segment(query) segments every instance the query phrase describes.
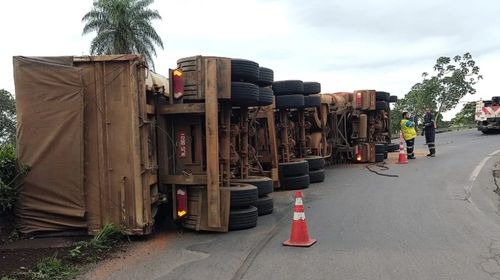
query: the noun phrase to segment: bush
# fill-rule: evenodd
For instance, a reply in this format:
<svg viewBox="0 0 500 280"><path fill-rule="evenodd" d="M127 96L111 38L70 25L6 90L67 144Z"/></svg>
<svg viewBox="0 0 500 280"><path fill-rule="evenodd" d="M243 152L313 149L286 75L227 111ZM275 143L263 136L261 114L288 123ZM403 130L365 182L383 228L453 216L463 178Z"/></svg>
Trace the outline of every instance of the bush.
<svg viewBox="0 0 500 280"><path fill-rule="evenodd" d="M29 167L25 166L19 167L16 156L15 148L14 144L4 144L0 146L0 212L4 212L9 211L13 208L15 203L17 199L17 184L24 175L29 171Z"/></svg>
<svg viewBox="0 0 500 280"><path fill-rule="evenodd" d="M13 208L13 206L17 198L16 190L14 184L14 182L19 175L18 171L14 145L10 144L0 145L0 211L8 211Z"/></svg>

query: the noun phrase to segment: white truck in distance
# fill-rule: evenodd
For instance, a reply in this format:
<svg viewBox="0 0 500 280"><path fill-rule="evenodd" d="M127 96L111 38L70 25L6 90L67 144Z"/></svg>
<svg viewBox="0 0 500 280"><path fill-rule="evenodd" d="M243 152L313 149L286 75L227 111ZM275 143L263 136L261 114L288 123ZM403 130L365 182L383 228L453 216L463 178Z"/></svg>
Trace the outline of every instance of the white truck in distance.
<svg viewBox="0 0 500 280"><path fill-rule="evenodd" d="M500 132L500 96L496 96L489 100L481 100L477 101L476 106L475 119L477 126L478 130L485 134L496 133Z"/></svg>

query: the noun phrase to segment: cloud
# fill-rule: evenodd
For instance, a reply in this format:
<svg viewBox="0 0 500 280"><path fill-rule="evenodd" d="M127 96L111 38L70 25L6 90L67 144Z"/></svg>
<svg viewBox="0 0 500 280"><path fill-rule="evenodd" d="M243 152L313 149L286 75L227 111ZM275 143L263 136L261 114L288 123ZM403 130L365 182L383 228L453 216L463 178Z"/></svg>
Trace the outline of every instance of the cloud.
<svg viewBox="0 0 500 280"><path fill-rule="evenodd" d="M477 85L478 93L475 97L497 95L500 58L500 18L496 15L500 7L500 1L482 0L474 2L462 0L429 0L411 1L389 0L361 0L351 1L329 0L249 0L245 1L223 0L201 0L163 1L157 0L152 6L162 14L163 20L152 23L164 41L165 49L157 51L156 68L160 73L166 73L167 69L176 67L176 62L179 58L201 54L252 59L265 66L274 69L276 79L292 79L315 80L320 81L325 92L350 91L361 88L371 88L387 90L401 97L421 78L420 73L431 70L438 56L450 56L471 52L486 78ZM92 35L81 37L81 18L92 6L92 0L81 1L53 0L42 1L32 0L16 0L3 3L0 13L0 36L4 41L0 55L0 88L14 89L12 74L12 55L87 55Z"/></svg>

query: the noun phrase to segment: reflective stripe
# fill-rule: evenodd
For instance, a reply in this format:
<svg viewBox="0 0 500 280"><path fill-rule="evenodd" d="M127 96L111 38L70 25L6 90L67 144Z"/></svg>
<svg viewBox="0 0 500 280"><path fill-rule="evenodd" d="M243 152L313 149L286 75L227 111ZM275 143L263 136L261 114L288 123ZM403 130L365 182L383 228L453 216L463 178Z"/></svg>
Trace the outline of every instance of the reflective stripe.
<svg viewBox="0 0 500 280"><path fill-rule="evenodd" d="M303 212L294 212L293 220L295 221L300 220L305 220L305 213Z"/></svg>
<svg viewBox="0 0 500 280"><path fill-rule="evenodd" d="M296 198L295 203L296 206L303 206L303 203L302 198L298 197L300 198Z"/></svg>
<svg viewBox="0 0 500 280"><path fill-rule="evenodd" d="M408 149L413 149L414 146L407 146Z"/></svg>
<svg viewBox="0 0 500 280"><path fill-rule="evenodd" d="M432 142L430 142L426 144L430 145L434 145L436 143Z"/></svg>

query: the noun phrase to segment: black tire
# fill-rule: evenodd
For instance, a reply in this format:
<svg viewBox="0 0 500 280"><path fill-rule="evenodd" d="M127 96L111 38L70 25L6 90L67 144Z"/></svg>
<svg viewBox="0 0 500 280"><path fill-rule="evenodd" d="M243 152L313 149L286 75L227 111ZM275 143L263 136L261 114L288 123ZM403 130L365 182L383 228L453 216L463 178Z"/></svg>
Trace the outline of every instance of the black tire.
<svg viewBox="0 0 500 280"><path fill-rule="evenodd" d="M386 150L386 144L380 143L376 144L375 145L375 153L384 153Z"/></svg>
<svg viewBox="0 0 500 280"><path fill-rule="evenodd" d="M230 210L229 217L228 230L238 230L252 228L256 226L258 217L258 209L253 206L249 206L241 209L234 209Z"/></svg>
<svg viewBox="0 0 500 280"><path fill-rule="evenodd" d="M275 99L276 102L275 107L278 109L299 108L304 108L304 96L302 95L283 95L279 96L276 96Z"/></svg>
<svg viewBox="0 0 500 280"><path fill-rule="evenodd" d="M259 87L251 83L239 82L231 82L231 104L234 106L257 106L259 98Z"/></svg>
<svg viewBox="0 0 500 280"><path fill-rule="evenodd" d="M259 76L259 64L255 62L249 60L241 59L231 59L231 77L232 81L238 82L242 82L257 83Z"/></svg>
<svg viewBox="0 0 500 280"><path fill-rule="evenodd" d="M262 197L270 193L272 193L274 188L272 179L267 177L259 176L249 176L249 178L245 179L231 179L231 182L249 184L257 187L258 191L258 197Z"/></svg>
<svg viewBox="0 0 500 280"><path fill-rule="evenodd" d="M258 209L258 216L260 216L267 215L272 213L274 208L274 202L272 197L268 196L265 196L260 198L252 205Z"/></svg>
<svg viewBox="0 0 500 280"><path fill-rule="evenodd" d="M376 108L377 112L379 110L386 110L388 107L388 103L385 101L376 101Z"/></svg>
<svg viewBox="0 0 500 280"><path fill-rule="evenodd" d="M303 94L304 92L304 86L302 81L298 80L287 80L283 81L274 81L272 87L275 95L284 95L299 94Z"/></svg>
<svg viewBox="0 0 500 280"><path fill-rule="evenodd" d="M309 175L299 175L301 176L285 177L281 178L280 181L280 189L285 190L292 190L303 189L308 188L310 184L310 180Z"/></svg>
<svg viewBox="0 0 500 280"><path fill-rule="evenodd" d="M390 95L389 93L382 91L377 91L376 94L376 100L379 101L389 101Z"/></svg>
<svg viewBox="0 0 500 280"><path fill-rule="evenodd" d="M239 183L230 185L230 207L233 208L245 207L250 205L255 202L258 198L258 187L249 184Z"/></svg>
<svg viewBox="0 0 500 280"><path fill-rule="evenodd" d="M484 100L483 102L483 106L486 107L488 107L492 105L493 103L493 101L491 100Z"/></svg>
<svg viewBox="0 0 500 280"><path fill-rule="evenodd" d="M375 162L383 162L384 160L384 153L376 153L375 158Z"/></svg>
<svg viewBox="0 0 500 280"><path fill-rule="evenodd" d="M389 102L392 103L393 103L397 102L398 98L397 96L390 96L389 98Z"/></svg>
<svg viewBox="0 0 500 280"><path fill-rule="evenodd" d="M285 177L296 176L305 175L309 174L309 165L307 161L305 160L299 160L301 161L297 161L286 163L279 163L278 169L280 178L281 177Z"/></svg>
<svg viewBox="0 0 500 280"><path fill-rule="evenodd" d="M318 94L312 94L314 95L304 96L304 107L307 108L320 107L321 105L321 96Z"/></svg>
<svg viewBox="0 0 500 280"><path fill-rule="evenodd" d="M316 170L310 171L309 175L310 179L310 183L316 183L323 182L325 179L325 170L323 169L318 169L320 170Z"/></svg>
<svg viewBox="0 0 500 280"><path fill-rule="evenodd" d="M264 87L259 88L258 106L265 106L272 105L273 103L274 97L272 89Z"/></svg>
<svg viewBox="0 0 500 280"><path fill-rule="evenodd" d="M262 87L269 86L273 84L274 78L274 74L273 70L264 67L260 67L259 70L259 74L258 85Z"/></svg>
<svg viewBox="0 0 500 280"><path fill-rule="evenodd" d="M304 82L303 84L304 90L304 94L317 94L321 92L321 84L317 82Z"/></svg>
<svg viewBox="0 0 500 280"><path fill-rule="evenodd" d="M311 156L304 158L308 163L309 167L309 171L318 170L323 169L325 166L325 158L320 156Z"/></svg>
<svg viewBox="0 0 500 280"><path fill-rule="evenodd" d="M387 146L387 151L390 152L394 152L399 151L399 144L395 143L389 143Z"/></svg>

